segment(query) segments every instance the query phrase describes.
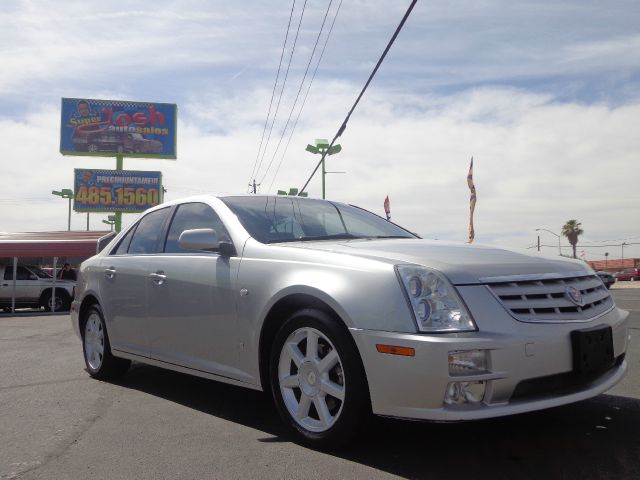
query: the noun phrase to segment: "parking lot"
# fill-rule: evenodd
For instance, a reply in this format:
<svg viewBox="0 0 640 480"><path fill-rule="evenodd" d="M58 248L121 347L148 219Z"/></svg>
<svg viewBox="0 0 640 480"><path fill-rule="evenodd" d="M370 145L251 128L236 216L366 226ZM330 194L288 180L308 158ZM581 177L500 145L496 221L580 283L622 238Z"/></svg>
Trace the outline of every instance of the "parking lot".
<svg viewBox="0 0 640 480"><path fill-rule="evenodd" d="M514 417L460 424L419 423L375 418L367 432L348 449L335 453L316 452L290 442L283 434L277 414L265 394L138 364L117 384L91 380L84 370L80 340L73 334L68 316L32 316L0 318L0 478L42 479L275 478L331 479L336 478L480 478L490 475L496 478L640 478L640 288L611 290L619 307L630 310L631 344L628 354L629 374L618 386L606 394L578 404Z"/></svg>

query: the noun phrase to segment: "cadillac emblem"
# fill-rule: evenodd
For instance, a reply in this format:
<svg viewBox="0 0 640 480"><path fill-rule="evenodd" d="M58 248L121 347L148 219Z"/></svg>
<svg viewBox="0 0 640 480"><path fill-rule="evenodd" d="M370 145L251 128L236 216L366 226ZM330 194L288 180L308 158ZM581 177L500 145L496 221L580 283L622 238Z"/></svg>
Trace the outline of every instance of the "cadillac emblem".
<svg viewBox="0 0 640 480"><path fill-rule="evenodd" d="M565 296L574 304L581 307L584 306L585 301L580 290L573 286L567 286L565 289Z"/></svg>

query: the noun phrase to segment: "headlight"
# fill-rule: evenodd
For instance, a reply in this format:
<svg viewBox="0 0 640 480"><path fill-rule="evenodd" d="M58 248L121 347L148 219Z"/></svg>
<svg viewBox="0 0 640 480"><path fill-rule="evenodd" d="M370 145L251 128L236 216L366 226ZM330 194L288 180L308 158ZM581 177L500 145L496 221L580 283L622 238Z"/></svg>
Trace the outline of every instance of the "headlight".
<svg viewBox="0 0 640 480"><path fill-rule="evenodd" d="M444 276L438 272L425 267L414 265L396 265L396 270L411 306L418 328L422 332L453 332L476 331L477 327L454 288Z"/></svg>

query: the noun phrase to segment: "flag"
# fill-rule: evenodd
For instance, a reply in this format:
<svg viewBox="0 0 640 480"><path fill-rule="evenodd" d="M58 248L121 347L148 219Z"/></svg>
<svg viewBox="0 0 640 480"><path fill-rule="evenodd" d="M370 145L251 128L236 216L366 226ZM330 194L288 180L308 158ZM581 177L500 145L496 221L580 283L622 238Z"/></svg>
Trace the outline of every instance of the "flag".
<svg viewBox="0 0 640 480"><path fill-rule="evenodd" d="M474 234L473 218L476 202L476 191L473 179L473 156L471 159L467 180L468 186L470 190L470 210L469 233L469 238L468 243L472 243L474 240L475 232Z"/></svg>
<svg viewBox="0 0 640 480"><path fill-rule="evenodd" d="M384 210L386 214L386 219L389 221L391 219L390 210L390 203L388 195L387 195L384 201Z"/></svg>

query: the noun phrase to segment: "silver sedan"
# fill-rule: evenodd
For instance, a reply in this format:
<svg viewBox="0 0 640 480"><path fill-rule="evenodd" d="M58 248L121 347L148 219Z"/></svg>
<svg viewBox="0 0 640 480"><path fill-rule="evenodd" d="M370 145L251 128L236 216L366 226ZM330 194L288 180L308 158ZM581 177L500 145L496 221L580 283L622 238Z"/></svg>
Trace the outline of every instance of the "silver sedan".
<svg viewBox="0 0 640 480"><path fill-rule="evenodd" d="M413 419L454 421L496 417L562 405L595 396L617 384L627 371L628 313L617 308L601 279L583 262L483 246L422 240L412 233L365 210L340 203L294 197L252 196L201 196L157 205L114 239L102 252L82 264L71 315L73 326L82 340L86 368L92 377L109 380L125 373L132 360L271 393L284 423L301 443L331 449L350 439L370 414Z"/></svg>

